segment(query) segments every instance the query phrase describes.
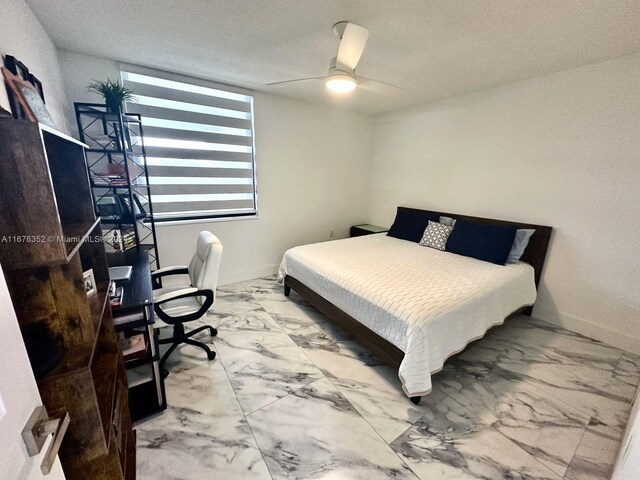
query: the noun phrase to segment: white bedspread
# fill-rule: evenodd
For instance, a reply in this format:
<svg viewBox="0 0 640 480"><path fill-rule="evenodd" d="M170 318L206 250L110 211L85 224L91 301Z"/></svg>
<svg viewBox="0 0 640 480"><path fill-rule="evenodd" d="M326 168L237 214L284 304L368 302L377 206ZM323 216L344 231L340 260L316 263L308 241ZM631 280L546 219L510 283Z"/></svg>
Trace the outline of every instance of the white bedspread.
<svg viewBox="0 0 640 480"><path fill-rule="evenodd" d="M431 391L431 374L439 371L448 357L462 350L469 342L482 336L491 326L502 323L507 315L524 306L532 305L536 298L533 269L529 264L521 263L501 266L454 254L440 251L381 234L358 237L295 247L285 253L279 269L279 280L290 274L333 304L403 351L405 355L398 373L407 396L425 395Z"/></svg>

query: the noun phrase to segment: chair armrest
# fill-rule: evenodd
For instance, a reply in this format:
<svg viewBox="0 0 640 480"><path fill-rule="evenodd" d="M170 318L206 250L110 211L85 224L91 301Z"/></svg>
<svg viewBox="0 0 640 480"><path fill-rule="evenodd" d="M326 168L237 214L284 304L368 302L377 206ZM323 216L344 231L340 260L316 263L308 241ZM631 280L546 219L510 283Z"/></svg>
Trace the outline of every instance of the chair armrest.
<svg viewBox="0 0 640 480"><path fill-rule="evenodd" d="M154 308L155 312L165 323L170 324L182 323L188 321L199 319L203 316L213 303L214 297L214 292L210 289L206 289L200 290L194 287L189 287L160 295L154 299ZM200 297L205 296L205 300L198 311L185 315L173 317L169 315L162 310L161 305L169 301L190 297Z"/></svg>
<svg viewBox="0 0 640 480"><path fill-rule="evenodd" d="M161 268L152 272L152 276L164 276L172 274L188 274L188 266L171 266L167 267Z"/></svg>
<svg viewBox="0 0 640 480"><path fill-rule="evenodd" d="M169 276L169 275L188 274L189 272L187 266L171 266L156 270L151 272L151 276L153 285L153 289L162 288L162 277Z"/></svg>
<svg viewBox="0 0 640 480"><path fill-rule="evenodd" d="M161 294L163 295L154 296L154 304L160 304L172 300L189 296L198 291L198 289L194 287L189 287L181 289Z"/></svg>

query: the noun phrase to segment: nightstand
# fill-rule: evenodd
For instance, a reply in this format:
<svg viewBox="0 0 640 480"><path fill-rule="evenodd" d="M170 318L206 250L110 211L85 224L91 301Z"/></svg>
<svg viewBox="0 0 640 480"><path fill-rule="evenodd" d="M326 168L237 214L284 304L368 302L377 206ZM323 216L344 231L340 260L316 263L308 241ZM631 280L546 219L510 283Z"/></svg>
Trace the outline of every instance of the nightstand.
<svg viewBox="0 0 640 480"><path fill-rule="evenodd" d="M367 224L363 224L359 225L355 225L350 228L350 237L356 237L360 236L386 232L388 231L388 228L381 227L373 225Z"/></svg>

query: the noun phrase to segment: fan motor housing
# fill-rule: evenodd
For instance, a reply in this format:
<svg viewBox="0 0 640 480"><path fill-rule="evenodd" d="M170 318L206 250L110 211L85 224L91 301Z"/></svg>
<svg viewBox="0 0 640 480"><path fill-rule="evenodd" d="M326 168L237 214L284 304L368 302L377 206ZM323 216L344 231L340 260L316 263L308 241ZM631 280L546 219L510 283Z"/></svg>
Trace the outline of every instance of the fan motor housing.
<svg viewBox="0 0 640 480"><path fill-rule="evenodd" d="M355 78L356 76L355 70L347 67L337 62L337 57L333 57L330 62L330 66L329 68L328 75L335 74L345 74Z"/></svg>

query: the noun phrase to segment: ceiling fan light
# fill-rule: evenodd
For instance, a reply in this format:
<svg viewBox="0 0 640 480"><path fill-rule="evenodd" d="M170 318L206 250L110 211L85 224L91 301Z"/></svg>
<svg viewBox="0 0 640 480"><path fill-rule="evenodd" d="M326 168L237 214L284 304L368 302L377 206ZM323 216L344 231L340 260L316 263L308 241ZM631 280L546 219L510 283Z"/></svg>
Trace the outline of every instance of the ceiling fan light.
<svg viewBox="0 0 640 480"><path fill-rule="evenodd" d="M343 74L335 74L329 76L326 81L325 84L327 88L335 92L341 93L345 93L354 90L356 87L356 79L349 75Z"/></svg>

